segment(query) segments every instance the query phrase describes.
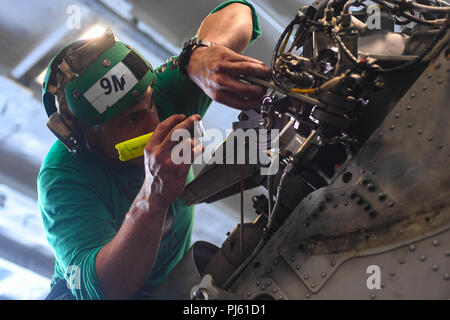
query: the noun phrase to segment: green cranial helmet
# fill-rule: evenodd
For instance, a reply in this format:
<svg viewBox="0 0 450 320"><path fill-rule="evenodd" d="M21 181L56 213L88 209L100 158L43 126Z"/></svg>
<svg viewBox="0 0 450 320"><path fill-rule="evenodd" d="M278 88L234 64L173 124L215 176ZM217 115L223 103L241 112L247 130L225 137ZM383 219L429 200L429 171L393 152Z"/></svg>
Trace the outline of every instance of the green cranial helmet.
<svg viewBox="0 0 450 320"><path fill-rule="evenodd" d="M47 125L52 132L63 142L70 151L77 151L85 139L86 129L90 126L102 123L113 118L138 102L153 81L153 70L151 65L139 52L127 45L115 39L111 29L107 28L103 36L93 39L76 41L63 48L51 62L47 70L43 84L42 99L49 119Z"/></svg>

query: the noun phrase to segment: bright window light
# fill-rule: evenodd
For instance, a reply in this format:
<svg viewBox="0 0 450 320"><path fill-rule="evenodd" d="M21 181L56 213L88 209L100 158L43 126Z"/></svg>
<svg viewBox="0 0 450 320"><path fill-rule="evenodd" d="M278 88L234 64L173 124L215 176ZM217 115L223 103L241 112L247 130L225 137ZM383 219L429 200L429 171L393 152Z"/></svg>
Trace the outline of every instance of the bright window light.
<svg viewBox="0 0 450 320"><path fill-rule="evenodd" d="M97 37L102 36L106 28L103 26L98 24L93 26L84 33L80 38L80 40L88 39Z"/></svg>
<svg viewBox="0 0 450 320"><path fill-rule="evenodd" d="M47 68L43 70L35 79L38 83L42 86L45 76L47 69Z"/></svg>
<svg viewBox="0 0 450 320"><path fill-rule="evenodd" d="M84 33L80 38L80 40L88 39L98 37L104 34L106 27L98 24L93 26ZM117 37L115 37L115 40L118 41Z"/></svg>
<svg viewBox="0 0 450 320"><path fill-rule="evenodd" d="M84 33L82 35L79 39L80 40L88 39L98 37L104 34L106 27L99 24L96 24L89 29ZM41 85L43 83L47 69L44 69L35 79L35 81ZM115 37L115 40L118 41L118 37Z"/></svg>

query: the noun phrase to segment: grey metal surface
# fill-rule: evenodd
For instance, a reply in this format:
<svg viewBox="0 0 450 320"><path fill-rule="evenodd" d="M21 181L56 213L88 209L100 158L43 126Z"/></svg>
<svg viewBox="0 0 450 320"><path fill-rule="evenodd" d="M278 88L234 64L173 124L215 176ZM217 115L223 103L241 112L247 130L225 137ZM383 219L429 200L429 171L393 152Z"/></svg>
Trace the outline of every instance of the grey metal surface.
<svg viewBox="0 0 450 320"><path fill-rule="evenodd" d="M255 291L255 285L262 277L272 280L285 294L287 299L446 299L450 298L450 172L448 168L450 157L450 132L446 129L450 113L448 108L449 94L450 62L447 56L449 51L444 49L436 60L432 62L366 142L345 170L328 186L315 191L305 198L255 258L258 264L250 264L229 290L246 299L252 299L262 292L261 287ZM371 264L381 267L382 288L378 290L369 290L366 284L368 278L367 269ZM274 292L270 293L266 286L265 293L275 299L279 298Z"/></svg>
<svg viewBox="0 0 450 320"><path fill-rule="evenodd" d="M150 299L165 300L177 300L182 299L187 300L190 298L191 288L200 282L201 278L201 273L207 262L215 255L219 248L205 241L199 241L194 243L190 249L172 271L151 295Z"/></svg>

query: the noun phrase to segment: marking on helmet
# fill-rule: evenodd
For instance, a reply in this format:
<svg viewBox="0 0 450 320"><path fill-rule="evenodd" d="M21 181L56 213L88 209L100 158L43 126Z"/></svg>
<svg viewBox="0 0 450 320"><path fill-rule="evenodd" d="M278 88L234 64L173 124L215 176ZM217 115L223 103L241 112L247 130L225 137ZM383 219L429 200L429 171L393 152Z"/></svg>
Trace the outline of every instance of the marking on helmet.
<svg viewBox="0 0 450 320"><path fill-rule="evenodd" d="M100 79L90 88L85 92L84 96L100 114L104 113L107 109L109 107L113 105L133 88L138 82L136 78L126 65L120 62L115 66Z"/></svg>

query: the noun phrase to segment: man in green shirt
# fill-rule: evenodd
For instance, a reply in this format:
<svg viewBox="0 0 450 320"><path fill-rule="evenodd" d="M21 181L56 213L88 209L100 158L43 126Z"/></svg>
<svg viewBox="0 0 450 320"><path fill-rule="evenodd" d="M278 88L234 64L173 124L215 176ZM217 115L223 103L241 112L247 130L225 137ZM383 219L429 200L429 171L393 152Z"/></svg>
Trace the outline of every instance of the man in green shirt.
<svg viewBox="0 0 450 320"><path fill-rule="evenodd" d="M171 161L171 151L175 144L170 138L172 131L179 128L191 129L195 120L201 119L213 99L236 109L246 109L257 106L264 92L261 87L239 83L239 75L269 77L271 72L262 62L238 54L261 33L254 8L244 0L223 3L204 19L197 33L197 39L216 44L211 46L197 46L181 63L182 71L174 58L169 59L165 65L155 69L136 51L123 43L109 39L112 33L97 41L77 42L65 47L50 64L44 83L43 99L49 119L49 127L61 141L55 141L43 163L38 178L39 204L48 240L56 255L55 272L49 299L116 299L145 298L169 273L190 247L194 208L185 206L178 198L185 186L193 178L189 163L176 165ZM145 149L144 156L125 162L120 162L114 146L118 143L154 131ZM200 152L192 145L192 153Z"/></svg>

